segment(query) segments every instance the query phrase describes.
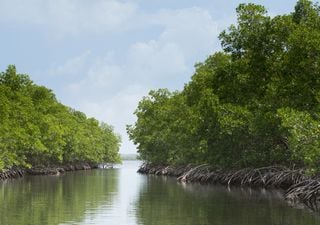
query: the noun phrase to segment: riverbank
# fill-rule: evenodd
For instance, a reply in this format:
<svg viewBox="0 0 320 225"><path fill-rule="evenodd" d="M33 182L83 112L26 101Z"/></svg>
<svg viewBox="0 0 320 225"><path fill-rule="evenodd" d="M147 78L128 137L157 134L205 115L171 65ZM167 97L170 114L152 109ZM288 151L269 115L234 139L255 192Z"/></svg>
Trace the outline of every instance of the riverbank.
<svg viewBox="0 0 320 225"><path fill-rule="evenodd" d="M289 201L295 203L303 203L312 210L318 211L320 203L320 176L308 176L303 169L292 170L281 166L273 166L253 169L251 168L247 168L239 170L233 170L227 171L220 169L215 169L210 166L205 164L196 166L194 165L178 166L162 165L149 163L145 163L139 168L138 172L142 174L150 174L175 177L180 182L190 182L192 183L197 182L203 184L218 184L230 186L244 186L266 188L279 188L285 190L284 198Z"/></svg>
<svg viewBox="0 0 320 225"><path fill-rule="evenodd" d="M26 175L34 175L32 176L41 175L57 175L62 174L69 171L85 170L96 169L98 168L98 164L88 163L72 163L63 165L58 165L47 167L42 167L44 166L31 168L30 169L20 168L15 167L4 171L0 172L0 181L2 181L8 179L13 179L22 177Z"/></svg>

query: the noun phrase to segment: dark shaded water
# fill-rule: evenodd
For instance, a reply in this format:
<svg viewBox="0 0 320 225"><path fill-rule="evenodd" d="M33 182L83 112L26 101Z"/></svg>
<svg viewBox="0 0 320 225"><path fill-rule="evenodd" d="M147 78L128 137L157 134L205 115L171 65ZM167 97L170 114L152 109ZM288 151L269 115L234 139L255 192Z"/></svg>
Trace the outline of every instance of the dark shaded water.
<svg viewBox="0 0 320 225"><path fill-rule="evenodd" d="M230 190L224 187L181 184L170 178L140 175L136 173L139 163L135 161L128 161L118 168L109 170L102 170L82 171L70 173L60 176L49 176L27 177L22 179L7 181L0 184L0 225L24 225L87 224L130 225L253 225L320 225L320 219L319 214L312 213L306 210L289 207L287 203L282 200L281 192L271 192L263 190L256 191L251 189L234 188Z"/></svg>

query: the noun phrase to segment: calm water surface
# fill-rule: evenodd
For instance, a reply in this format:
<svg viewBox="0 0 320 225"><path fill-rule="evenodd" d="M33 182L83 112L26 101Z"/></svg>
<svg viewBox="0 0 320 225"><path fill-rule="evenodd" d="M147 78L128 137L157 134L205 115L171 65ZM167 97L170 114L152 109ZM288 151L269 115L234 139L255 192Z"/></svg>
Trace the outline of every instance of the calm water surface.
<svg viewBox="0 0 320 225"><path fill-rule="evenodd" d="M62 225L81 224L136 225L275 225L320 225L320 220L319 214L315 214L306 210L290 207L282 199L281 192L272 192L261 190L243 189L235 188L230 190L224 187L181 184L170 178L140 175L136 173L139 163L135 161L127 161L116 169L72 172L61 176L49 176L27 177L22 179L7 181L0 184L0 225L53 225L58 224Z"/></svg>

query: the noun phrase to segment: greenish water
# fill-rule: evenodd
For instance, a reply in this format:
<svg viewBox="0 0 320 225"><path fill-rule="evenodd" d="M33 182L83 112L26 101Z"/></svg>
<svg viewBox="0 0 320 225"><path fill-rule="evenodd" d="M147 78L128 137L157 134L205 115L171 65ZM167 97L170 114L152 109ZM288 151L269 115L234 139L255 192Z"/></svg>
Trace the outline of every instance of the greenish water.
<svg viewBox="0 0 320 225"><path fill-rule="evenodd" d="M140 225L279 225L320 225L320 219L319 214L312 213L307 210L290 207L287 203L283 201L281 193L258 190L234 188L230 190L224 187L198 185L194 184L181 184L170 178L140 175L136 173L139 163L135 161L127 161L118 168L107 170L99 170L72 172L61 176L39 176L7 181L0 184L0 225L53 225L58 224L62 225L77 224Z"/></svg>

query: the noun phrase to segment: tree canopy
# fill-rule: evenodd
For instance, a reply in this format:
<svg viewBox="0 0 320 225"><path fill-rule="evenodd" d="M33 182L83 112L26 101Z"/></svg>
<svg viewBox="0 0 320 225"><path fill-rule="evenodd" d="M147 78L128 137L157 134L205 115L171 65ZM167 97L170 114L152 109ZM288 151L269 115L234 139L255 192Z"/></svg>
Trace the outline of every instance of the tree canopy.
<svg viewBox="0 0 320 225"><path fill-rule="evenodd" d="M237 24L231 26L220 34L222 50L208 57L204 62L196 64L194 74L182 91L172 93L165 89L151 91L148 96L141 100L135 113L137 120L135 124L127 127L129 137L136 145L142 159L153 162L177 164L194 163L207 163L215 166L231 168L277 164L292 166L307 167L313 170L320 169L320 50L320 7L308 0L298 0L293 12L287 15L269 16L264 6L252 4L240 4L237 10Z"/></svg>
<svg viewBox="0 0 320 225"><path fill-rule="evenodd" d="M45 165L74 162L116 162L120 160L118 153L120 140L119 136L115 134L112 127L105 123L100 123L96 120L92 118L87 118L84 113L77 111L58 102L52 91L43 86L36 85L30 79L28 75L21 74L17 74L15 66L10 65L6 71L0 73L0 170L17 166L31 167L32 166Z"/></svg>

